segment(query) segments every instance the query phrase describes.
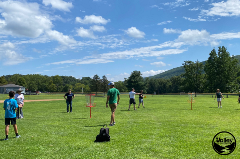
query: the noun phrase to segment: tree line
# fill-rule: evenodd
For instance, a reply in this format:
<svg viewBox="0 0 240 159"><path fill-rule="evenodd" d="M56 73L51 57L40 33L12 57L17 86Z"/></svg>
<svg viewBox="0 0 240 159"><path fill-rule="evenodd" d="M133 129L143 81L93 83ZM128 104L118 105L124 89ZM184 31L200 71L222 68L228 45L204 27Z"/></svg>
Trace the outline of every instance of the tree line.
<svg viewBox="0 0 240 159"><path fill-rule="evenodd" d="M184 61L183 65L185 72L178 76L174 76L169 79L159 78L143 78L140 71L133 71L130 76L122 81L115 82L115 87L121 92L129 92L133 87L139 93L141 89L146 93L151 94L155 92L158 94L167 93L192 92L197 92L201 93L206 92L212 93L219 89L223 92L239 92L240 76L240 69L238 65L239 61L236 59L230 56L230 54L224 46L218 48L218 52L214 49L210 52L208 60L204 63L197 61L196 62L190 61ZM100 78L97 74L93 76L93 78L88 77L84 77L81 79L77 79L71 76L61 76L57 75L53 76L49 76L37 74L27 74L29 75L13 74L15 75L0 76L0 85L9 84L11 83L23 86L29 91L54 92L67 92L69 88L74 92L82 92L82 88L84 93L95 92L104 92L104 94L108 91L109 87L108 86L109 81L105 75Z"/></svg>

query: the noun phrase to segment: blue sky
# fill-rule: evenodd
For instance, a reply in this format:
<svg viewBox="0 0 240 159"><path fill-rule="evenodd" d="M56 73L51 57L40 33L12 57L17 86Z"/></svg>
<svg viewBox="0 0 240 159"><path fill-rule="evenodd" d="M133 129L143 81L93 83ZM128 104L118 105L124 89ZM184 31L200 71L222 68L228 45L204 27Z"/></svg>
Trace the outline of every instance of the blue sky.
<svg viewBox="0 0 240 159"><path fill-rule="evenodd" d="M20 0L16 1L12 0L0 0L0 76L18 73L21 74L39 74L51 76L55 75L72 76L77 78L88 77L93 77L96 73L101 77L105 74L109 80L114 81L123 80L128 77L132 71L137 70L141 72L144 77L151 76L182 65L185 60L199 61L203 61L207 59L211 50L220 46L226 46L231 55L238 55L240 47L239 41L240 35L240 0L200 0L196 1L178 0L116 0Z"/></svg>

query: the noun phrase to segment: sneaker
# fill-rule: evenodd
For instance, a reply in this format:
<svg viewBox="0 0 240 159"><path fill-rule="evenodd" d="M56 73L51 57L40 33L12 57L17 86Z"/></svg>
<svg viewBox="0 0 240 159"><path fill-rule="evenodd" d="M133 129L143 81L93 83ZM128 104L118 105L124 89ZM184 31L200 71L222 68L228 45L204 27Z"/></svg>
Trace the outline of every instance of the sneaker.
<svg viewBox="0 0 240 159"><path fill-rule="evenodd" d="M222 108L222 106L219 107Z"/></svg>
<svg viewBox="0 0 240 159"><path fill-rule="evenodd" d="M136 110L138 109L133 109Z"/></svg>
<svg viewBox="0 0 240 159"><path fill-rule="evenodd" d="M6 140L8 140L8 138L3 139Z"/></svg>
<svg viewBox="0 0 240 159"><path fill-rule="evenodd" d="M140 108L139 106L138 108Z"/></svg>
<svg viewBox="0 0 240 159"><path fill-rule="evenodd" d="M130 111L130 109L127 110Z"/></svg>
<svg viewBox="0 0 240 159"><path fill-rule="evenodd" d="M113 124L109 124L109 126L113 126Z"/></svg>
<svg viewBox="0 0 240 159"><path fill-rule="evenodd" d="M17 136L15 137L17 138L22 137L19 135Z"/></svg>
<svg viewBox="0 0 240 159"><path fill-rule="evenodd" d="M113 122L113 125L117 124L115 123L117 122Z"/></svg>

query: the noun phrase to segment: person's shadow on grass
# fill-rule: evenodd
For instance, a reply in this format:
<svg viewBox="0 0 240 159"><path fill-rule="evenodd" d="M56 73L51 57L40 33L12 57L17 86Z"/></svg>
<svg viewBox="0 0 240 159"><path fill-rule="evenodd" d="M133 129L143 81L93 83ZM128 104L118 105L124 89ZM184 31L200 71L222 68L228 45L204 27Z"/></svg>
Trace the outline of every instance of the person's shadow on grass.
<svg viewBox="0 0 240 159"><path fill-rule="evenodd" d="M90 126L83 126L86 127L95 127L104 126L108 124L102 124L102 125Z"/></svg>

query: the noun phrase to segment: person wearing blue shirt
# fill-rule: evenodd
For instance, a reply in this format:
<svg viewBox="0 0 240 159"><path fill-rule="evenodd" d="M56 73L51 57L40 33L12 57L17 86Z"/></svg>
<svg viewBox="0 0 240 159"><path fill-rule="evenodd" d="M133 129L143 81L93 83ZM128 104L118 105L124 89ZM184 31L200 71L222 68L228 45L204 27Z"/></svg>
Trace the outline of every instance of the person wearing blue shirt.
<svg viewBox="0 0 240 159"><path fill-rule="evenodd" d="M16 123L16 115L15 110L19 109L18 108L18 105L16 100L14 98L15 92L11 91L9 93L9 99L7 99L4 101L4 105L3 107L5 111L5 126L6 124L5 130L6 138L3 140L8 140L9 126L11 121L11 125L13 125L15 133L16 133L16 138L19 138L20 136L19 134L18 136L18 131Z"/></svg>
<svg viewBox="0 0 240 159"><path fill-rule="evenodd" d="M71 94L71 89L69 89L68 93L67 93L63 96L66 100L67 106L67 113L69 113L69 104L70 106L70 112L72 112L72 98L73 100L75 96L72 92ZM67 99L66 97L67 95Z"/></svg>

